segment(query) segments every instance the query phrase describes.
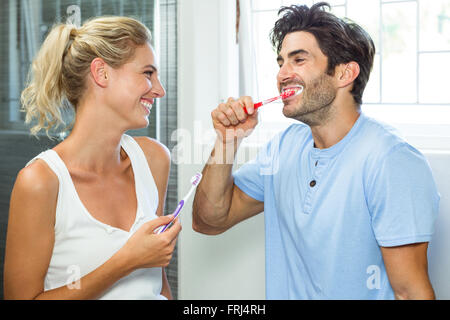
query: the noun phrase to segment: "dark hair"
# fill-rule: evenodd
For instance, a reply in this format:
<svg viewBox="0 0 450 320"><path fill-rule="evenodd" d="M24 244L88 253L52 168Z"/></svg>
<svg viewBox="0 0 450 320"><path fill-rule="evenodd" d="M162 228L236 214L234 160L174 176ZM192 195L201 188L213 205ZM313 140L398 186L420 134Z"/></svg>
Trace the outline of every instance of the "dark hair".
<svg viewBox="0 0 450 320"><path fill-rule="evenodd" d="M303 31L311 33L316 39L321 50L328 59L328 63L327 74L333 75L336 66L343 63L354 61L358 63L360 68L360 73L354 81L353 87L351 92L357 105L362 105L362 95L369 78L373 63L375 52L375 47L370 35L358 25L348 19L341 19L329 12L325 11L325 7L331 8L329 4L325 2L321 2L313 5L310 9L304 5L294 5L287 7L283 7L279 10L278 15L283 14L276 22L274 27L271 32L270 36L273 46L276 48L278 55L281 50L283 40L288 33L299 31Z"/></svg>

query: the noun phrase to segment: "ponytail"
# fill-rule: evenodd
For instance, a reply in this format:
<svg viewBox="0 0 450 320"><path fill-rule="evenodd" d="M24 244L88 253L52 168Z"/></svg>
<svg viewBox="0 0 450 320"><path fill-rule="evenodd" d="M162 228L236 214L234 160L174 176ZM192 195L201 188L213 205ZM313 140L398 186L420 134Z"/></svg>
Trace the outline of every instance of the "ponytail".
<svg viewBox="0 0 450 320"><path fill-rule="evenodd" d="M61 107L65 98L62 82L62 68L64 55L72 41L77 28L73 25L65 24L60 24L53 27L45 40L32 64L28 77L28 81L26 87L23 91L21 96L22 110L26 112L25 122L30 123L33 119L37 119L38 123L31 128L31 133L34 135L42 129L46 130L47 136L49 130L53 127L57 127L65 124L61 112Z"/></svg>
<svg viewBox="0 0 450 320"><path fill-rule="evenodd" d="M54 26L45 40L31 66L26 86L21 95L22 111L26 112L25 122L30 123L36 119L37 123L29 129L34 136L43 128L49 136L49 130L65 124L62 114L63 107L69 103L75 110L81 97L85 90L86 80L92 60L99 57L112 67L117 68L127 62L134 54L136 46L148 43L151 39L151 34L147 27L132 17L99 17L88 21L81 27L77 29L75 25L69 24L59 24Z"/></svg>

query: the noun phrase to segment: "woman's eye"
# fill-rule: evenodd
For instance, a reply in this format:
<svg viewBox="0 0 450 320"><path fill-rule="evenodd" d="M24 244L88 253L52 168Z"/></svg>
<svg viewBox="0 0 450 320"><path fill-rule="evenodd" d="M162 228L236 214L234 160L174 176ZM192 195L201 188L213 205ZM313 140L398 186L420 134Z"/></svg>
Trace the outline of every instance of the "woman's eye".
<svg viewBox="0 0 450 320"><path fill-rule="evenodd" d="M145 74L149 77L151 77L153 75L153 71L145 71L144 74Z"/></svg>

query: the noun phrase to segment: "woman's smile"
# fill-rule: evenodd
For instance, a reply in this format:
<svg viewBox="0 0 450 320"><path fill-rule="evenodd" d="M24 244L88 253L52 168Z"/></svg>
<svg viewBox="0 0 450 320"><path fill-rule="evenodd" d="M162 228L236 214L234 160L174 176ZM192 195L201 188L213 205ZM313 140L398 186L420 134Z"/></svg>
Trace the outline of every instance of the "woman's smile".
<svg viewBox="0 0 450 320"><path fill-rule="evenodd" d="M140 101L141 105L143 106L146 111L147 116L149 113L150 115L151 108L152 110L153 100L142 98Z"/></svg>

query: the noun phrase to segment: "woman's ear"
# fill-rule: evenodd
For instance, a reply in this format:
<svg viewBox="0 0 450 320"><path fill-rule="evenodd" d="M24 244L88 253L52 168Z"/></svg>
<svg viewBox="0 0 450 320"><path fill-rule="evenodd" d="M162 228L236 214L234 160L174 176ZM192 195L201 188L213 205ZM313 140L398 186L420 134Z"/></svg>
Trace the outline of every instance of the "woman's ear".
<svg viewBox="0 0 450 320"><path fill-rule="evenodd" d="M107 72L107 66L103 59L97 57L97 58L93 59L90 65L90 72L96 84L103 88L107 87L109 78Z"/></svg>
<svg viewBox="0 0 450 320"><path fill-rule="evenodd" d="M339 75L338 79L339 87L345 87L353 83L354 80L356 79L360 72L360 68L358 63L357 63L353 61L347 63L339 65L338 68L338 75Z"/></svg>

